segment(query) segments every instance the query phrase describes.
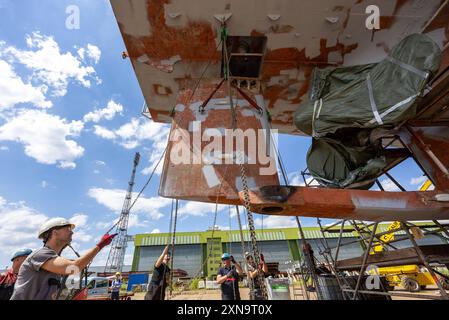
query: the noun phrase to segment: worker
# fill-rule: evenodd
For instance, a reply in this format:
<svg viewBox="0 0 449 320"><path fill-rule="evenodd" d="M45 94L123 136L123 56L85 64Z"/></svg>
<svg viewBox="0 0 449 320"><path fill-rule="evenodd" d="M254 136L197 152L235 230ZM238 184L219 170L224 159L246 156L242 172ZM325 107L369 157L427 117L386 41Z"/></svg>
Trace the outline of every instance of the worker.
<svg viewBox="0 0 449 320"><path fill-rule="evenodd" d="M155 264L151 280L148 287L148 291L145 296L145 300L165 300L165 291L167 287L170 273L170 269L168 265L171 257L169 250L169 246L167 245L158 259Z"/></svg>
<svg viewBox="0 0 449 320"><path fill-rule="evenodd" d="M122 284L122 279L121 274L120 272L116 272L115 277L112 282L111 287L111 300L119 300L120 296L120 291Z"/></svg>
<svg viewBox="0 0 449 320"><path fill-rule="evenodd" d="M239 263L235 261L234 257L227 253L223 253L222 258L222 262L224 265L218 269L217 276L217 283L222 285L221 286L222 300L240 300L240 294L238 285L239 275L243 273L243 271Z"/></svg>
<svg viewBox="0 0 449 320"><path fill-rule="evenodd" d="M0 300L10 300L13 293L14 288L20 268L23 263L28 255L32 253L31 249L25 248L27 249L21 249L14 253L11 259L12 264L12 268L8 270L3 274L0 275Z"/></svg>
<svg viewBox="0 0 449 320"><path fill-rule="evenodd" d="M253 257L249 252L246 252L245 255L247 261L246 268L247 273L252 281L253 281L254 297L255 300L264 300L264 296L261 287L260 279L259 275L265 276L266 273L268 273L268 268L265 262L263 254L260 254L260 262L258 267L257 267Z"/></svg>
<svg viewBox="0 0 449 320"><path fill-rule="evenodd" d="M19 272L11 300L55 300L62 289L61 278L65 275L69 275L77 271L81 272L94 258L103 248L111 243L116 234L111 235L105 234L94 248L90 249L86 254L75 260L69 260L62 257L60 255L64 248L70 244L72 240L74 225L64 218L53 218L44 223L41 227L38 234L38 238L43 240L44 246L31 254L25 259Z"/></svg>

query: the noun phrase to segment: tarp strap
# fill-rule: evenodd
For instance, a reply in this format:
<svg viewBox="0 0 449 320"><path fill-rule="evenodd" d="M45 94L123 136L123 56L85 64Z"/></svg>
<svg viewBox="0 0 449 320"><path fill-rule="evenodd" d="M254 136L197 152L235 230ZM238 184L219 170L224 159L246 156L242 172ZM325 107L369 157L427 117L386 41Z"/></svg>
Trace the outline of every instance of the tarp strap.
<svg viewBox="0 0 449 320"><path fill-rule="evenodd" d="M389 114L390 113L401 107L401 106L410 102L418 96L419 96L419 94L415 94L397 103L385 111L379 116L382 118L383 118ZM375 119L370 120L366 125L372 124L378 120L374 118Z"/></svg>
<svg viewBox="0 0 449 320"><path fill-rule="evenodd" d="M381 118L377 109L377 106L375 102L374 97L371 79L369 74L367 74L367 78L366 78L368 89L370 102L373 114L374 114L375 119L378 123L380 125L384 124L383 123Z"/></svg>
<svg viewBox="0 0 449 320"><path fill-rule="evenodd" d="M388 61L392 63L396 64L402 68L407 70L420 76L425 79L427 79L429 75L429 73L425 71L423 71L411 65L405 63L397 59L390 56L389 56L385 59Z"/></svg>
<svg viewBox="0 0 449 320"><path fill-rule="evenodd" d="M312 137L314 137L316 136L315 127L315 119L318 118L323 104L322 99L321 99L314 101L314 105L312 119ZM317 110L318 102L320 104L318 108L318 113ZM315 116L316 115L318 116Z"/></svg>
<svg viewBox="0 0 449 320"><path fill-rule="evenodd" d="M319 119L321 110L323 105L323 100L321 97L319 101L320 103L320 104L318 108L316 119Z"/></svg>

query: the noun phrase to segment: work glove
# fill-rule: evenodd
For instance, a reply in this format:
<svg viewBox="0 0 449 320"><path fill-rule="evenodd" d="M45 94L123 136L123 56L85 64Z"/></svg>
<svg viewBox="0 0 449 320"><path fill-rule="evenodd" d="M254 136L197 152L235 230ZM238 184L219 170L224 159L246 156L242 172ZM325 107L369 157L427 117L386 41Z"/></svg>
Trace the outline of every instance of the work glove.
<svg viewBox="0 0 449 320"><path fill-rule="evenodd" d="M115 236L117 236L117 233L111 235L107 234L103 235L103 236L100 241L97 245L100 249L100 250L111 243Z"/></svg>
<svg viewBox="0 0 449 320"><path fill-rule="evenodd" d="M233 277L234 275L233 271L232 270L228 272L226 276L229 278L229 277Z"/></svg>
<svg viewBox="0 0 449 320"><path fill-rule="evenodd" d="M264 262L264 255L262 254L260 254L260 261Z"/></svg>
<svg viewBox="0 0 449 320"><path fill-rule="evenodd" d="M229 257L231 258L231 262L235 264L235 260L233 256Z"/></svg>

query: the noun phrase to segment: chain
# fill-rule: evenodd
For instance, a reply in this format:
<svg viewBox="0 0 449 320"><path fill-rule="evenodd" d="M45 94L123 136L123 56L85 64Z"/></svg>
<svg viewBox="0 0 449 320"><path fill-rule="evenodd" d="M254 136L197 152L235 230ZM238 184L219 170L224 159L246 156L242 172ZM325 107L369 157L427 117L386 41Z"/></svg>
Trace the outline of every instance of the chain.
<svg viewBox="0 0 449 320"><path fill-rule="evenodd" d="M258 248L254 223L253 215L250 210L249 188L247 182L246 170L242 160L240 162L240 167L242 183L244 196L244 205L246 209L247 213L249 232L250 230L250 236L252 244L253 254L256 264L256 268L258 268L260 263L260 253ZM264 299L268 301L268 294L264 277L259 271L257 275L259 281L260 287L262 291Z"/></svg>
<svg viewBox="0 0 449 320"><path fill-rule="evenodd" d="M240 170L244 196L244 205L247 212L248 223L254 258L256 265L256 269L258 269L260 264L260 252L258 248L254 224L253 216L250 210L249 190L247 180L246 170L244 165L243 152L238 152L238 161L240 165ZM235 131L236 127L237 118L233 101L232 92L228 53L226 45L228 35L226 25L223 23L221 32L222 36L222 41L224 48L224 55L225 63L222 64L225 66L224 76L227 81L228 87L232 122L232 127ZM259 281L260 287L262 291L264 300L268 300L268 295L264 277L259 271L257 275Z"/></svg>
<svg viewBox="0 0 449 320"><path fill-rule="evenodd" d="M254 285L252 280L249 274L249 264L246 256L245 253L246 252L244 239L243 230L240 214L238 205L235 206L236 210L237 218L239 226L239 229L241 240L242 257L243 257L246 267L247 278L247 282L250 290L250 300L254 300Z"/></svg>

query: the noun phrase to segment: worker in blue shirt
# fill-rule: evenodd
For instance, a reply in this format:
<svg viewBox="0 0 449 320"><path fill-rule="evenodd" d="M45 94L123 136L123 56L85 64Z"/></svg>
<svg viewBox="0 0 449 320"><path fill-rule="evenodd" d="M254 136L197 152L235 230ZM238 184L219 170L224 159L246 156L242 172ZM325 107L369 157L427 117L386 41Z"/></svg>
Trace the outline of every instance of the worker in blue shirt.
<svg viewBox="0 0 449 320"><path fill-rule="evenodd" d="M217 276L217 280L218 284L221 284L222 300L240 300L240 294L238 285L239 275L243 274L243 271L239 263L228 253L224 253L222 256L222 260L223 266L218 269Z"/></svg>

